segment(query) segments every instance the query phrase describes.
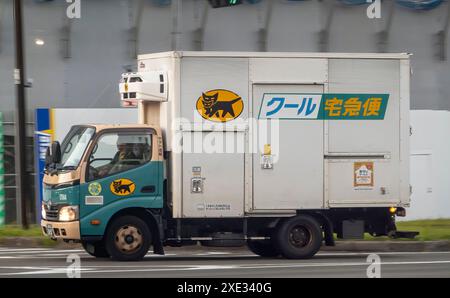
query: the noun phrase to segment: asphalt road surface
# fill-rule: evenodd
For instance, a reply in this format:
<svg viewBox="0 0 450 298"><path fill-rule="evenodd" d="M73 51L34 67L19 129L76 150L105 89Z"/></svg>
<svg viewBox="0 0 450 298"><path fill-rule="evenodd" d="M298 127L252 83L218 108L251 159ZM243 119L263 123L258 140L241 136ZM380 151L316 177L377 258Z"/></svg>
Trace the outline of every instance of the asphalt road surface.
<svg viewBox="0 0 450 298"><path fill-rule="evenodd" d="M245 249L201 248L193 247L167 248L165 256L148 254L142 262L115 262L108 259L95 259L80 249L22 248L14 248L0 247L0 278L10 277L14 278L27 277L67 277L67 272L73 276L74 272L79 272L82 278L109 277L184 277L195 278L199 277L232 278L315 277L356 277L365 278L370 264L367 259L370 253L334 252L320 252L314 258L307 260L289 260L281 258L271 259L258 257ZM386 252L378 254L381 266L373 272L379 272L382 277L450 277L450 252ZM80 264L80 271L75 271L68 260L69 255L79 256Z"/></svg>

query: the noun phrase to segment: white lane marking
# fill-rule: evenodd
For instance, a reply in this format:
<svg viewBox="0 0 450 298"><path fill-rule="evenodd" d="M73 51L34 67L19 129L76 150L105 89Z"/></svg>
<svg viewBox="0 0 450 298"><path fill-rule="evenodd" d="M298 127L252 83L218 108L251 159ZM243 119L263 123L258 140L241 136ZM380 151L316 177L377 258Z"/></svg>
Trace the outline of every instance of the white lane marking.
<svg viewBox="0 0 450 298"><path fill-rule="evenodd" d="M170 256L174 256L178 254L171 253L163 255L155 254L154 254L150 252L146 254L146 257L159 257Z"/></svg>
<svg viewBox="0 0 450 298"><path fill-rule="evenodd" d="M61 253L51 254L45 253L47 254L32 255L28 255L8 256L0 256L0 259L63 259L69 255L69 253ZM169 257L176 256L176 254L157 255L149 254L148 254L144 257L149 258L163 258L169 256ZM87 258L92 259L96 259L85 252L82 252L76 254L80 255L84 260L87 256ZM108 260L107 258L104 260Z"/></svg>
<svg viewBox="0 0 450 298"><path fill-rule="evenodd" d="M194 267L189 269L194 270L208 270L225 269L236 269L241 267L238 265L202 265L200 266Z"/></svg>
<svg viewBox="0 0 450 298"><path fill-rule="evenodd" d="M281 265L273 264L269 266L256 266L258 265L244 266L236 265L224 266L204 265L182 268L163 268L159 269L155 268L141 269L131 269L109 270L89 270L84 273L115 273L146 272L169 271L187 271L210 270L215 270L219 269L223 270L230 269L258 269L281 268L299 268L316 267L320 267L361 266L367 266L366 261L361 263L345 263L313 264L291 264ZM450 261L434 261L430 262L391 262L383 263L380 265L403 265L426 264L449 264Z"/></svg>
<svg viewBox="0 0 450 298"><path fill-rule="evenodd" d="M373 254L384 255L413 255L434 254L450 254L450 251L443 251L441 252L435 251L431 252L329 252L331 253L325 252L319 252L315 255L320 256L341 256L346 255L351 256L355 255L356 256Z"/></svg>
<svg viewBox="0 0 450 298"><path fill-rule="evenodd" d="M32 269L30 269L34 271L17 272L13 273L0 273L0 276L22 275L30 275L49 274L66 274L67 272L67 267L53 268L35 267L37 268ZM81 268L79 269L81 272L91 270L88 268Z"/></svg>
<svg viewBox="0 0 450 298"><path fill-rule="evenodd" d="M50 266L41 267L39 266L1 266L0 268L3 269L22 269L33 270L31 269L41 270L45 268L46 269L51 269ZM61 267L60 265L59 267Z"/></svg>
<svg viewBox="0 0 450 298"><path fill-rule="evenodd" d="M69 253L54 253L48 254L50 253L43 253L45 254L41 254L37 257L42 257L40 258L47 257L66 257L71 254ZM86 256L90 254L86 253L77 253L77 255L86 255Z"/></svg>
<svg viewBox="0 0 450 298"><path fill-rule="evenodd" d="M179 271L217 270L219 269L223 270L230 269L257 269L280 268L297 268L320 267L338 267L361 266L367 266L367 262L355 262L353 263L322 263L300 264L268 264L263 266L259 265L250 264L246 266L240 265L186 265L174 266L171 268L155 268L135 268L131 269L107 270L97 270L96 266L88 267L82 267L81 270L85 273L114 273L147 272ZM12 276L13 275L25 275L48 274L58 274L66 272L66 267L60 268L37 267L34 271L19 272L11 273L0 273L0 275ZM450 264L450 261L409 261L407 262L382 262L381 265L411 265L434 264ZM30 267L20 267L29 270Z"/></svg>
<svg viewBox="0 0 450 298"><path fill-rule="evenodd" d="M49 250L42 250L24 251L15 251L13 250L0 252L0 255L17 254L29 254L31 253L36 254L55 253L67 253L82 252L86 252L83 250L78 249L68 250L51 250L47 249Z"/></svg>
<svg viewBox="0 0 450 298"><path fill-rule="evenodd" d="M35 259L48 260L52 259L59 260L64 259L69 255L67 254L68 255L58 256L50 256L46 257L38 256L8 256L0 257L0 259L24 259L28 260ZM87 253L86 256L88 256ZM83 255L82 257L84 257Z"/></svg>
<svg viewBox="0 0 450 298"><path fill-rule="evenodd" d="M1 250L0 248L0 252L7 251L25 251L42 250L49 250L51 249L41 248L2 248Z"/></svg>

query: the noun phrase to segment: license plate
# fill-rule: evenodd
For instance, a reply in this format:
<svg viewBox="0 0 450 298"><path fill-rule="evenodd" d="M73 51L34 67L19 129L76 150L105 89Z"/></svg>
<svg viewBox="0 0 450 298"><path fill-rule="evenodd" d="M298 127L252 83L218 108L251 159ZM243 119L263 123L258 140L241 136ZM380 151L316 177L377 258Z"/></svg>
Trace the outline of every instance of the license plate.
<svg viewBox="0 0 450 298"><path fill-rule="evenodd" d="M51 225L47 225L47 234L51 237L53 238L54 237L54 233L53 229Z"/></svg>

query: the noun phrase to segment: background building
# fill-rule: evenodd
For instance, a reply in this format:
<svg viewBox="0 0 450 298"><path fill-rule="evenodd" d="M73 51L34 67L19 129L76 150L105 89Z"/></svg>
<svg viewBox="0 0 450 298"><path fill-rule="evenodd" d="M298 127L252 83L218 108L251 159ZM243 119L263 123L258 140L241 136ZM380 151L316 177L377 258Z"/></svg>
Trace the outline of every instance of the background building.
<svg viewBox="0 0 450 298"><path fill-rule="evenodd" d="M412 52L411 109L416 110L439 110L450 111L450 50L447 39L449 22L450 4L442 0L427 1L429 6L412 6L418 0L403 0L381 1L381 19L371 19L366 16L367 5L359 5L361 0L310 0L298 1L278 0L244 1L243 5L213 10L205 0L81 0L81 18L69 19L65 13L69 4L64 0L24 0L24 16L27 76L33 84L27 91L27 103L29 127L29 172L33 173L33 136L34 110L39 107L72 108L112 108L120 106L117 83L122 72L135 69L136 54L173 50L270 51L388 52ZM13 9L11 0L0 0L0 110L3 114L5 134L5 175L7 208L14 215L14 175L13 131L15 92L13 79L14 51ZM435 157L432 162L439 163L439 157Z"/></svg>

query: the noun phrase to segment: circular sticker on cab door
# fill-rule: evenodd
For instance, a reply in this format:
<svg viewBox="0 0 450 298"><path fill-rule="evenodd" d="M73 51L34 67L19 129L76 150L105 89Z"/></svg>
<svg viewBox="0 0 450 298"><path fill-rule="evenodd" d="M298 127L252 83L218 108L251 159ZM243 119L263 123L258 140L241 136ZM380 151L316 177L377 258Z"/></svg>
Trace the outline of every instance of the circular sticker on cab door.
<svg viewBox="0 0 450 298"><path fill-rule="evenodd" d="M124 178L120 178L115 180L111 182L110 187L111 192L116 195L120 196L124 196L131 195L135 190L136 186L134 182L128 179Z"/></svg>
<svg viewBox="0 0 450 298"><path fill-rule="evenodd" d="M100 194L102 190L102 189L101 185L97 182L92 182L94 183L90 183L88 187L88 190L91 195L96 196Z"/></svg>

